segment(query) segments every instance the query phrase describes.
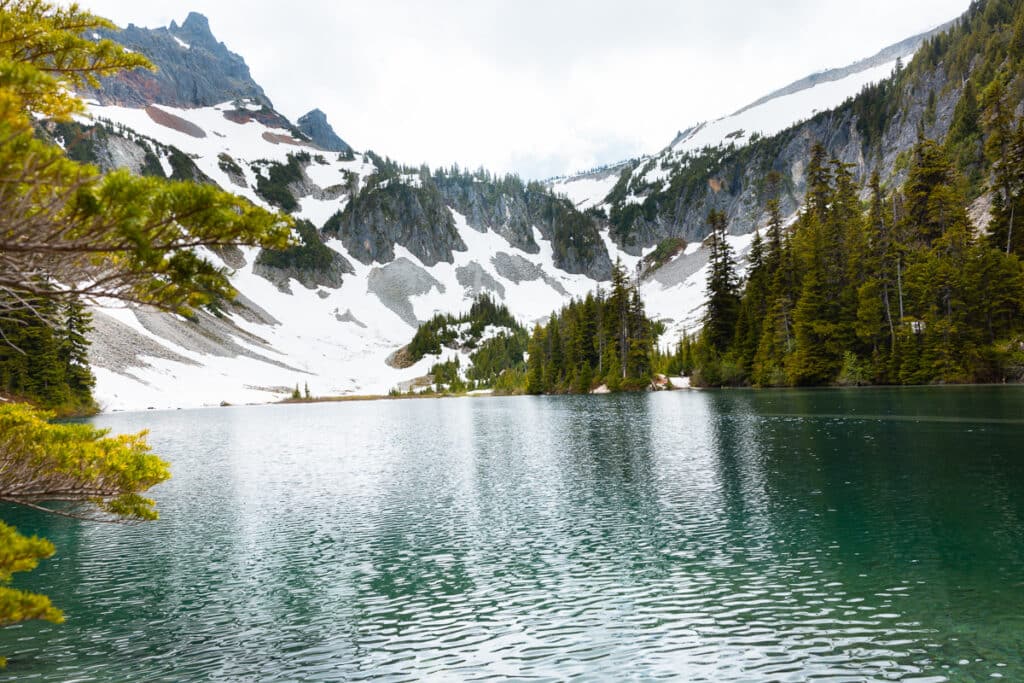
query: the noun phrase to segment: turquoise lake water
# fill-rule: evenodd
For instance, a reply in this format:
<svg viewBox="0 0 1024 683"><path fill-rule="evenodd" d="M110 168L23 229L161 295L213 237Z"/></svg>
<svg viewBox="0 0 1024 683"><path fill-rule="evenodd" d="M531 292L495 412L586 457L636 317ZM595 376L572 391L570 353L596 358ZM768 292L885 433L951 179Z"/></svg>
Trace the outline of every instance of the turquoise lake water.
<svg viewBox="0 0 1024 683"><path fill-rule="evenodd" d="M162 516L157 523L127 526L78 522L2 507L2 519L55 542L59 553L15 585L47 593L67 614L63 626L36 623L0 630L0 652L11 660L0 681L435 680L533 680L846 681L1024 681L1024 387L974 387L864 390L691 392L601 397L463 399L253 407L100 416L94 422L121 432L150 428L152 445L173 465L174 479L155 490Z"/></svg>

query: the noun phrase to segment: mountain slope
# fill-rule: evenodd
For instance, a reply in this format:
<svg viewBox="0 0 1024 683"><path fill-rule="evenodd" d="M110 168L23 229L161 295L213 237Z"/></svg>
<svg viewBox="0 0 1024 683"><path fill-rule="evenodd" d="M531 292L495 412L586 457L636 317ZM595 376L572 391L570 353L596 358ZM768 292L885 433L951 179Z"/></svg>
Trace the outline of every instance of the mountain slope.
<svg viewBox="0 0 1024 683"><path fill-rule="evenodd" d="M321 148L328 151L347 153L352 153L352 149L346 142L339 137L328 122L326 114L319 109L314 109L297 119L297 123L300 131Z"/></svg>
<svg viewBox="0 0 1024 683"><path fill-rule="evenodd" d="M230 83L204 90L198 99L188 97L188 85L175 89L154 88L134 76L107 84L115 93L89 93L88 114L73 125L44 124L45 132L75 157L109 168L127 167L137 173L215 183L261 205L283 209L302 221L301 244L277 255L246 249L204 254L227 270L240 295L235 303L190 320L135 308L98 309L91 356L98 380L96 396L106 410L274 400L287 395L296 383L308 384L315 394L382 393L426 374L442 357L429 357L401 371L387 365L387 357L409 341L419 324L437 314L466 310L478 293L490 292L524 321L540 320L572 296L581 296L610 271L611 263L595 218L582 214L538 185L451 169L406 168L371 152L333 151L335 135L321 114L305 132L274 110L258 85ZM185 33L173 25L168 29L130 29L131 44L155 58L177 87L196 66L186 56L196 45L179 46ZM201 41L219 63L214 71L236 66L235 57L210 35ZM192 14L182 27L193 33L208 25ZM210 98L231 97L207 106Z"/></svg>
<svg viewBox="0 0 1024 683"><path fill-rule="evenodd" d="M106 408L162 407L266 400L287 395L297 383L308 383L314 394L383 393L427 373L443 354L398 370L386 360L410 339L417 326L438 313L463 313L477 294L488 292L524 324L543 319L572 297L580 297L607 278L613 260L646 273L640 289L650 314L667 324L670 339L699 324L707 269L704 222L709 208L725 208L732 220L732 246L743 254L763 220L763 178L769 170L781 171L785 179L784 211L794 213L804 193L804 167L812 140L822 140L860 175L878 167L894 180L899 178L898 158L916 138L918 126L939 137L950 127L960 90L944 68L918 58L898 82L866 89L900 101L879 129L865 125L864 94L830 111L813 112L824 101L840 103L889 68L876 67L760 103L737 116L760 115L787 101L791 107L779 120L806 121L764 138L747 131L711 149L668 148L657 155L552 184L554 195L539 184L452 169L409 168L370 152L328 150L337 142L307 125L297 127L274 110L260 88L213 103L203 99L227 94L215 87L201 97L188 99L186 85L157 97L131 80L117 98L98 94L76 130L51 127L50 134L69 151L107 167L126 166L138 172L217 183L259 204L281 208L306 221L300 245L279 256L241 249L207 256L230 270L240 299L216 315L204 313L193 321L137 310L105 310L99 314L93 356L99 380L97 396ZM185 40L173 24L135 42L163 49ZM210 53L233 64L231 53L210 35ZM171 69L191 69L175 52ZM191 31L206 25L190 17Z"/></svg>
<svg viewBox="0 0 1024 683"><path fill-rule="evenodd" d="M631 161L609 192L610 176L606 173L599 184L593 173L554 182L553 189L571 196L582 206L600 206L608 212L613 240L633 254L669 238L699 239L707 233L706 218L712 208L727 212L732 234L748 233L765 222L763 180L771 170L780 173L784 182L782 201L784 211L790 215L802 204L806 182L804 174L812 143L821 140L829 153L852 167L857 180L863 182L877 169L888 183L900 183L906 171L900 159L920 135L942 141L950 130L961 96L973 72L986 85L1011 44L1020 3L993 0L974 4L965 16L926 34L905 40L849 67L807 77L722 119L686 129L660 154ZM974 64L969 60L991 50L1003 50L1003 57L993 53ZM909 67L894 76L898 56ZM975 93L984 88L975 83ZM1001 27L993 36L992 26Z"/></svg>
<svg viewBox="0 0 1024 683"><path fill-rule="evenodd" d="M657 166L666 168L671 164L672 152L699 153L703 148L741 147L753 140L776 134L818 113L838 106L861 91L866 85L880 81L891 74L897 62L908 62L925 41L949 29L953 21L929 31L919 34L884 48L874 55L840 68L833 68L807 76L758 99L729 115L713 121L699 123L682 130L662 152L652 157L645 157L641 162L655 161ZM625 161L598 170L557 179L551 183L552 189L567 196L582 208L601 205L614 187L624 168L628 166L633 170L644 165L635 161ZM650 182L667 174L654 171L645 180Z"/></svg>

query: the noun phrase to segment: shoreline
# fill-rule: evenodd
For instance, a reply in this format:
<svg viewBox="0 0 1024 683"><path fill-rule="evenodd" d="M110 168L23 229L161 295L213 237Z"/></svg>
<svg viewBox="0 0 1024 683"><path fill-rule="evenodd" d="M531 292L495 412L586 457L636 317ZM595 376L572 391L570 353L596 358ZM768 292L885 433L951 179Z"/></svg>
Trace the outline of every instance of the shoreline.
<svg viewBox="0 0 1024 683"><path fill-rule="evenodd" d="M491 392L472 393L468 392L457 394L410 394L392 395L366 394L316 397L309 399L286 399L244 403L228 403L172 407L147 407L127 409L101 410L91 414L59 417L58 419L84 419L104 415L201 410L224 408L336 403L444 399L478 399L524 397L530 394L498 394ZM691 391L700 392L809 392L920 389L958 389L1008 387L1024 388L1024 381L1001 383L941 384L913 385L875 385L796 387L701 387L695 386L655 391L623 391L619 394L674 393ZM617 394L590 393L591 394L542 394L537 397L578 396L611 396Z"/></svg>

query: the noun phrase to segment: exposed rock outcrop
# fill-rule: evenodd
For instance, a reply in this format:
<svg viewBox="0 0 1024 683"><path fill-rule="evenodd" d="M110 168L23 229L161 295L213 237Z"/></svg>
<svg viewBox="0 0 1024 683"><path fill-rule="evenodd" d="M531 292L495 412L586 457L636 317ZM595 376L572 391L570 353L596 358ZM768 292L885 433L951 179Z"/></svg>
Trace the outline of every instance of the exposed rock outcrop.
<svg viewBox="0 0 1024 683"><path fill-rule="evenodd" d="M351 154L353 150L345 141L338 136L328 121L325 113L318 109L314 109L298 119L297 124L300 131L307 136L319 147L325 150L347 154Z"/></svg>
<svg viewBox="0 0 1024 683"><path fill-rule="evenodd" d="M207 17L192 11L179 27L174 21L167 27L151 29L130 25L121 31L100 31L97 36L113 39L131 50L145 54L159 70L154 72L140 69L101 80L101 88L87 94L102 103L138 107L159 104L178 107L193 107L208 106L238 99L246 98L270 105L269 100L262 89L252 78L248 67L242 57L230 51L212 35Z"/></svg>

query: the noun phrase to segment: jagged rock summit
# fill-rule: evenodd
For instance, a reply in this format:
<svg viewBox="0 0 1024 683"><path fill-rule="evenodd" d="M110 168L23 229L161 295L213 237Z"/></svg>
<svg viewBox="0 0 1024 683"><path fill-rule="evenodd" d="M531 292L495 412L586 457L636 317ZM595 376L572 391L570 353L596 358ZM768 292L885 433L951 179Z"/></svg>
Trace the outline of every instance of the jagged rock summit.
<svg viewBox="0 0 1024 683"><path fill-rule="evenodd" d="M325 113L317 108L300 117L297 122L300 131L307 136L318 146L324 150L348 154L353 152L352 148L340 137L336 133L328 121Z"/></svg>
<svg viewBox="0 0 1024 683"><path fill-rule="evenodd" d="M169 26L152 29L130 25L121 31L101 31L92 35L93 39L110 38L130 49L146 55L157 68L156 72L141 69L101 80L101 88L85 94L103 104L142 107L153 104L187 108L209 106L237 99L250 99L272 106L264 91L253 79L244 59L215 38L205 16L191 11L180 26L173 20Z"/></svg>

